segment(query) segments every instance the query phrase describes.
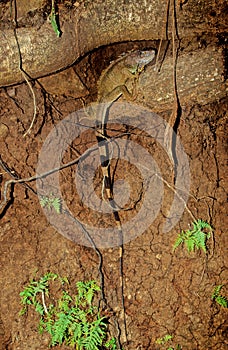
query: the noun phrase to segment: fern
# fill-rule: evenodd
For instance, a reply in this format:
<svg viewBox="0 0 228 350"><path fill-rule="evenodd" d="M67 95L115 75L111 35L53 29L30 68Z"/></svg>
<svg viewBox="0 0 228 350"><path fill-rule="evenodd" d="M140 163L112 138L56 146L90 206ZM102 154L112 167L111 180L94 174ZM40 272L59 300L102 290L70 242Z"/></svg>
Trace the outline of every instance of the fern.
<svg viewBox="0 0 228 350"><path fill-rule="evenodd" d="M206 243L209 238L210 238L212 231L212 227L208 223L200 219L194 222L193 223L193 229L191 230L183 231L178 235L176 240L173 246L173 251L179 246L184 243L185 243L186 246L189 253L195 250L195 248L198 249L202 249L206 254L207 250Z"/></svg>
<svg viewBox="0 0 228 350"><path fill-rule="evenodd" d="M73 322L69 325L69 337L67 341L66 342L67 345L74 346L76 343L78 346L82 346L83 328L83 323Z"/></svg>
<svg viewBox="0 0 228 350"><path fill-rule="evenodd" d="M91 313L93 313L94 309L94 307L92 307L92 301L95 293L100 290L99 286L97 285L95 281L91 280L92 281L84 282L80 281L76 283L77 288L78 292L78 296L76 298L76 305L82 304L80 305L85 306L86 306L87 303L89 306L88 312Z"/></svg>
<svg viewBox="0 0 228 350"><path fill-rule="evenodd" d="M105 345L108 349L113 350L117 350L117 343L115 338L114 337L112 338L108 341L105 343Z"/></svg>
<svg viewBox="0 0 228 350"><path fill-rule="evenodd" d="M166 343L171 341L173 337L172 335L168 334L165 335L165 336L161 338L156 338L158 339L154 342L157 344L161 345L165 345ZM169 350L180 350L182 349L180 345L178 343L177 346L175 348L171 346L170 348L170 346L166 349Z"/></svg>
<svg viewBox="0 0 228 350"><path fill-rule="evenodd" d="M71 297L68 293L67 291L62 291L62 296L59 300L58 303L58 307L61 311L65 312L69 312L70 308L70 303L72 302L72 298Z"/></svg>
<svg viewBox="0 0 228 350"><path fill-rule="evenodd" d="M101 346L105 337L106 333L106 324L103 322L104 318L100 318L89 324L86 324L83 330L85 334L85 338L82 344L86 350L99 350L99 346Z"/></svg>
<svg viewBox="0 0 228 350"><path fill-rule="evenodd" d="M61 212L62 206L61 198L55 197L54 198L53 194L50 194L50 196L42 196L40 200L40 203L42 207L47 207L50 211L53 208L57 213L58 214L62 213Z"/></svg>
<svg viewBox="0 0 228 350"><path fill-rule="evenodd" d="M27 305L31 305L32 303L35 307L35 310L41 315L45 314L44 313L44 307L37 299L37 294L42 293L44 293L47 297L48 295L48 282L51 280L55 280L57 277L57 275L52 273L48 273L41 277L39 281L31 280L30 282L20 294L21 298L21 303L26 306L20 311L20 315L23 315L27 310Z"/></svg>
<svg viewBox="0 0 228 350"><path fill-rule="evenodd" d="M228 306L228 301L226 297L219 295L220 296L216 297L215 301L216 299L216 301L219 305L225 307L223 308L227 308Z"/></svg>
<svg viewBox="0 0 228 350"><path fill-rule="evenodd" d="M62 345L63 344L72 346L79 350L94 350L107 349L116 350L115 338L112 338L108 344L107 339L107 318L101 317L97 311L97 307L93 306L93 300L95 295L100 289L96 282L92 280L85 282L77 282L77 294L73 297L62 287L68 280L61 278L55 274L49 273L41 277L39 281L32 280L28 286L20 293L21 301L24 306L33 305L40 316L38 329L41 334L45 332L50 333L50 346ZM62 290L61 297L52 304L47 304L46 298L49 294L49 281L58 279L61 284Z"/></svg>
<svg viewBox="0 0 228 350"><path fill-rule="evenodd" d="M58 314L57 315L58 318L52 326L51 332L50 334L52 335L51 344L52 346L60 344L60 346L67 337L68 328L71 322L71 320L68 315L62 312Z"/></svg>
<svg viewBox="0 0 228 350"><path fill-rule="evenodd" d="M217 285L219 286L215 286L212 296L212 300L214 300L221 306L225 308L227 308L228 306L228 302L227 298L221 295L220 292L223 286L224 285Z"/></svg>
<svg viewBox="0 0 228 350"><path fill-rule="evenodd" d="M173 338L173 336L169 334L166 334L164 337L160 338L158 338L155 342L158 344L164 344Z"/></svg>
<svg viewBox="0 0 228 350"><path fill-rule="evenodd" d="M87 282L82 282L80 281L76 283L77 288L78 290L78 294L79 300L85 299L86 302L90 305L91 305L93 297L95 293L96 292L100 290L100 288L95 281L92 280Z"/></svg>
<svg viewBox="0 0 228 350"><path fill-rule="evenodd" d="M219 295L221 290L223 286L224 285L218 285L214 287L214 290L212 295L212 299L214 299Z"/></svg>

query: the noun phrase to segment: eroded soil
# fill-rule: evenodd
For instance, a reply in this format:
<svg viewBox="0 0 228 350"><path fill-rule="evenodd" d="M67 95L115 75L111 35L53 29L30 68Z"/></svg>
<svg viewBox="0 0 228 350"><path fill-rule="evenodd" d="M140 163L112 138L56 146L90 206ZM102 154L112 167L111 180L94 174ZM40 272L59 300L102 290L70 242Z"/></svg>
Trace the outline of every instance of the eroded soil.
<svg viewBox="0 0 228 350"><path fill-rule="evenodd" d="M225 135L227 104L224 100L210 105L200 106L184 107L181 121L178 131L189 161L191 176L191 185L188 206L195 217L206 220L215 228L214 235L208 242L208 258L205 266L205 256L203 252L196 252L189 255L185 249L179 247L174 254L171 248L180 229L188 229L192 219L186 210L176 226L167 234L162 233L162 225L172 203L173 193L168 186L164 186L164 195L159 214L143 234L126 244L124 248L124 268L126 313L130 344L128 349L159 349L159 345L154 344L156 339L168 333L174 336L174 344L181 344L184 349L225 349L227 332L226 319L227 313L225 309L212 302L211 295L215 285L226 284L227 277L225 248L226 244L225 229L226 190L225 177L226 142ZM14 200L3 214L1 226L1 263L2 267L1 290L2 349L47 349L48 337L37 333L37 315L31 310L26 317L19 317L20 303L19 293L37 270L37 277L49 271L68 277L72 285L79 280L98 279L98 257L93 249L75 243L62 236L47 220L35 194L20 185L16 185L13 194ZM49 133L58 123L72 112L82 108L82 101L70 97L54 96L45 97L36 85L34 89L37 99L38 115L30 137L22 137L30 123L33 112L30 92L27 86L23 85L1 91L0 97L1 109L1 156L5 163L21 177L34 176L41 147ZM84 207L77 198L73 176L76 169L72 167L61 172L63 196L67 197L69 207L82 222L103 227L114 225L112 217L108 214L103 217ZM109 302L114 310L120 307L118 248L101 249L104 259L105 291ZM130 137L148 151L156 161L163 178L171 184L172 178L172 170L166 154L152 138L134 131ZM117 179L126 178L132 191L132 200L137 200L137 196L143 191L142 180L134 167L124 161L121 166L117 165L115 172ZM96 142L93 130L89 130L80 138L75 140L65 154L64 161L72 160ZM97 172L94 181L98 197L101 189L101 173ZM121 220L130 220L135 211L130 213L121 211ZM2 186L10 176L1 170ZM143 193L138 203L139 208L143 199ZM168 119L169 111L161 117ZM36 191L35 183L29 185ZM227 292L224 286L223 295ZM135 178L139 183L137 188Z"/></svg>
<svg viewBox="0 0 228 350"><path fill-rule="evenodd" d="M124 270L126 315L129 343L124 350L158 350L166 348L155 343L156 339L167 334L173 334L172 346L180 344L184 350L225 350L227 346L227 311L210 299L215 285L224 284L222 294L227 296L226 219L226 200L227 196L226 171L227 144L226 140L227 112L227 101L221 100L210 104L182 106L182 113L178 133L188 158L191 175L188 208L170 232L163 233L162 228L170 209L174 196L173 187L173 170L167 155L159 143L146 132L116 124L111 125L110 136L133 141L149 152L158 167L163 180L164 190L162 201L155 219L150 222L150 214L137 223L136 228L149 221L145 231L124 245ZM35 193L36 185L34 181L29 184L34 192L18 184L14 186L13 199L2 212L0 238L1 276L0 287L1 293L0 350L43 350L48 348L49 336L38 334L37 327L38 317L32 309L25 317L18 316L21 308L19 294L31 278L43 276L48 270L69 278L72 292L76 281L98 279L98 258L94 249L65 238L71 236L71 227L67 226L63 236L48 220ZM26 84L0 90L0 135L2 160L17 177L23 178L35 175L41 149L50 132L56 129L60 122L72 113L83 108L84 104L95 99L95 83L102 68L102 62L94 75L90 65L96 66L92 56L82 67L81 71L88 90L82 84L80 96L75 96L71 81L72 75L59 76L58 90L51 89L53 82L45 77L49 94L37 83L32 86L36 97L37 115L30 135L23 137L33 118L33 102L31 92ZM103 229L116 226L111 214L104 215L87 207L79 197L75 184L76 165L61 171L60 180L61 194L74 216L83 223ZM124 203L132 210L120 211L121 222L129 223L142 207L147 188L136 165L124 160L111 162L115 180L124 179L128 184L129 199ZM212 225L214 232L207 244L208 250L207 259L203 252L198 251L190 254L182 246L173 252L172 247L178 232L190 228L192 220L189 210L196 219L203 219ZM105 293L110 307L118 313L121 306L121 297L119 287L119 249L115 248L101 249L104 261ZM73 140L62 156L65 163L71 161L96 144L94 129L89 129ZM98 168L93 179L95 193L101 198L102 176ZM6 7L2 6L3 29L8 22L9 1ZM0 168L0 180L2 188L10 175ZM168 110L159 116L167 121L172 110ZM42 23L38 14L28 25ZM71 74L77 73L77 67L73 67ZM135 154L136 160L141 158L140 152ZM156 196L152 192L150 197L156 201ZM83 168L83 172L92 170L89 168ZM151 203L152 212L156 203Z"/></svg>

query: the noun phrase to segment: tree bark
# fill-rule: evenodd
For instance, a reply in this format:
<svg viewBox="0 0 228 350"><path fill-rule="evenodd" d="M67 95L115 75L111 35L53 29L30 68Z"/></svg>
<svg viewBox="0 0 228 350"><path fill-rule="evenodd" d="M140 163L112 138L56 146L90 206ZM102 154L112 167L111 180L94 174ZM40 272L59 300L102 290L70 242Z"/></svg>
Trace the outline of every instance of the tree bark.
<svg viewBox="0 0 228 350"><path fill-rule="evenodd" d="M172 17L173 11L172 6L173 0L168 12L167 1L151 0L125 1L121 0L115 1L109 0L79 1L76 10L69 12L66 17L59 12L61 24L62 35L59 39L52 29L51 24L46 22L39 28L18 28L16 32L22 60L22 68L34 79L57 72L71 65L79 58L101 46L126 41L163 39L172 37ZM202 90L205 96L205 85L209 90L208 96L220 97L225 95L225 90L221 83L223 75L224 65L223 54L221 50L217 53L216 45L210 47L205 54L200 50L201 57L194 55L194 61L190 52L182 56L182 62L178 67L179 82L184 92L191 88L196 92L195 85L199 86L195 98ZM179 39L183 40L199 36L203 33L214 37L225 30L226 19L224 10L226 5L224 0L218 2L200 0L196 2L187 1L180 9L179 2L175 5ZM0 86L7 86L23 82L24 78L19 68L20 60L15 36L12 29L4 29L0 34L1 45L0 50L1 65L0 72ZM156 87L154 95L161 93L164 97L164 89L168 88L170 92L172 65L167 63L165 77L161 75L159 79L163 82L162 88ZM199 70L201 74L194 83L188 79L188 74L193 66ZM153 74L147 77L148 84L153 85ZM217 75L212 83L213 73L217 68ZM169 20L166 19L169 12ZM190 68L188 72L185 67ZM210 71L207 75L208 68Z"/></svg>
<svg viewBox="0 0 228 350"><path fill-rule="evenodd" d="M119 1L107 0L102 1L96 0L91 1L83 1L76 10L69 13L68 18L61 25L63 34L61 38L57 38L49 23L46 23L39 28L18 28L17 35L23 63L23 67L34 79L60 70L70 65L74 62L81 56L100 46L123 41L165 39L165 34L167 11L167 2L158 0ZM188 2L183 6L182 10L177 6L178 31L181 39L188 36L200 35L201 32L216 33L225 30L225 14L222 12L225 7L225 0L214 6L214 2L201 0L194 4ZM0 74L0 86L4 86L19 83L23 80L19 67L19 56L15 38L12 30L3 30L0 34L1 45L0 50L1 65ZM219 24L214 21L217 26L213 26L213 19L217 13L219 17ZM171 28L171 17L169 17L168 36L170 36Z"/></svg>

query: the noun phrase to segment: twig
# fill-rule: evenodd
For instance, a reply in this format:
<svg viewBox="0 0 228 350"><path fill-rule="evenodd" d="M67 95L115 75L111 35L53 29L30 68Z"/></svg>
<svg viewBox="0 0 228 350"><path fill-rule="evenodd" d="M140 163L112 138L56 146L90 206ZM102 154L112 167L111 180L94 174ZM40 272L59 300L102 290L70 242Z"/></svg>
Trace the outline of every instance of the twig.
<svg viewBox="0 0 228 350"><path fill-rule="evenodd" d="M45 292L41 291L42 302L44 309L45 313L48 314L48 312L45 302L45 298L44 293Z"/></svg>
<svg viewBox="0 0 228 350"><path fill-rule="evenodd" d="M168 27L168 20L169 12L170 0L168 0L167 3L165 16L165 20L164 33L163 35L166 41L168 37L167 33ZM163 58L161 62L160 67L158 67L158 64L161 51L162 43L162 39L160 39L159 44L158 51L156 57L155 65L154 69L157 73L158 72L160 71L163 60Z"/></svg>
<svg viewBox="0 0 228 350"><path fill-rule="evenodd" d="M28 85L33 97L33 107L34 109L33 118L28 129L27 130L23 135L23 137L24 137L30 133L32 128L33 128L34 123L37 115L37 110L36 99L34 91L31 84L28 79L27 80L26 74L24 70L20 69L25 80Z"/></svg>
<svg viewBox="0 0 228 350"><path fill-rule="evenodd" d="M193 220L194 221L196 221L196 218L192 212L188 207L183 197L178 193L174 187L170 185L167 181L162 178L164 177L162 177L157 174L154 175L159 178L159 179L163 181L162 182L166 184L166 186L170 188L178 197L184 204L187 211ZM195 197L191 195L193 198Z"/></svg>
<svg viewBox="0 0 228 350"><path fill-rule="evenodd" d="M83 159L93 152L98 148L94 147L96 148L90 149L87 151L81 156L74 160L68 163L62 165L56 168L54 168L46 172L39 175L34 175L30 177L26 178L22 178L9 180L5 182L3 190L3 200L0 205L0 209L7 204L8 200L7 199L8 188L15 184L22 184L27 182L31 182L45 177L54 173L61 170L78 163L81 159ZM0 155L0 165L4 168L3 166L4 162L3 163L2 159Z"/></svg>
<svg viewBox="0 0 228 350"><path fill-rule="evenodd" d="M10 169L8 165L3 161L1 155L0 156L0 165L3 169L5 172L6 173L10 175L10 177L11 177L15 180L19 180L20 178L18 174L15 170ZM34 193L37 194L36 192L33 188L28 185L24 183L21 184L26 188L30 190Z"/></svg>
<svg viewBox="0 0 228 350"><path fill-rule="evenodd" d="M172 13L172 38L173 60L173 84L174 98L173 109L164 133L164 142L167 148L169 156L172 161L174 168L174 181L175 183L176 173L176 166L175 162L176 158L175 151L175 146L173 138L173 132L175 128L175 125L177 122L181 112L181 107L179 101L177 85L177 69L176 71L179 46L179 40L177 29L176 19L176 15L175 0L172 0L172 6L173 4ZM176 46L175 42L175 38L177 38L178 40L178 46ZM170 3L170 0L168 0L168 3Z"/></svg>

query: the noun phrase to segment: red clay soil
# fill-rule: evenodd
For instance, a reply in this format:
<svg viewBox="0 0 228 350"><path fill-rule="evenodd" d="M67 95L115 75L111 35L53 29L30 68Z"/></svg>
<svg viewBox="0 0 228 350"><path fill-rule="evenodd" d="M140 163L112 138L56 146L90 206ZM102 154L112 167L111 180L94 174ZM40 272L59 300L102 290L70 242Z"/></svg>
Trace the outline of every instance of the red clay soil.
<svg viewBox="0 0 228 350"><path fill-rule="evenodd" d="M212 301L211 296L215 285L224 284L223 295L227 295L227 278L225 249L227 240L225 235L226 183L225 159L227 154L225 129L227 120L227 101L221 101L210 105L187 107L183 110L178 132L189 161L191 176L190 192L188 207L195 217L209 222L214 227L214 234L208 241L208 254L206 260L204 252L199 251L189 254L185 248L179 247L173 254L172 249L177 233L190 227L192 220L187 209L173 229L166 234L162 233L162 224L172 201L173 193L168 186L164 186L164 195L159 214L145 232L124 245L124 260L125 300L129 345L126 349L165 349L154 341L166 334L173 335L172 346L181 345L182 349L195 350L225 350L227 346L227 310ZM43 350L48 348L49 336L38 334L37 327L38 316L31 309L25 317L18 316L21 307L19 294L35 273L38 277L49 271L68 277L73 287L75 281L83 280L98 279L98 258L93 248L86 247L73 242L60 234L47 220L36 194L18 183L14 188L12 203L2 212L0 257L1 261L1 314L0 333L2 344L1 349L23 350L36 349ZM49 132L66 116L82 107L81 101L70 97L44 96L38 87L34 87L37 100L38 115L30 136L22 137L31 122L33 111L32 98L27 85L24 84L14 88L2 89L0 94L1 138L1 156L5 163L22 178L31 176L35 174L40 150ZM110 214L102 217L83 207L77 197L73 179L74 167L62 171L61 184L65 196L72 211L85 223L91 222L100 227L115 225ZM115 248L101 249L104 260L105 291L108 301L112 308L117 310L120 305L119 276L119 250ZM136 135L132 133L131 137L150 153L157 162L162 175L170 184L172 180L169 162L163 150L156 146L156 142L146 135ZM133 198L142 191L140 174L131 166L125 163L117 166L114 174L120 179L127 176ZM89 130L83 137L74 141L65 156L67 161L75 158L96 142L93 130ZM101 188L101 175L98 171L94 179L98 196ZM1 186L11 177L1 168ZM121 211L121 221L130 220L132 214ZM35 183L29 185L36 191ZM144 199L141 195L138 205Z"/></svg>

